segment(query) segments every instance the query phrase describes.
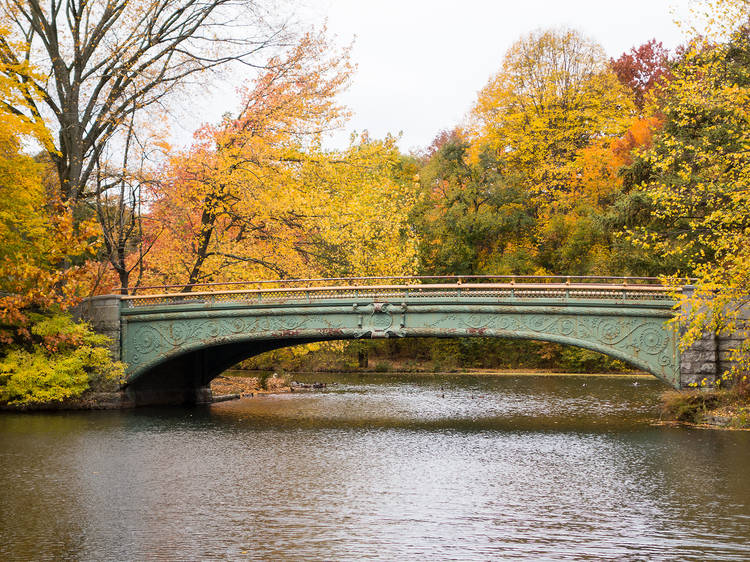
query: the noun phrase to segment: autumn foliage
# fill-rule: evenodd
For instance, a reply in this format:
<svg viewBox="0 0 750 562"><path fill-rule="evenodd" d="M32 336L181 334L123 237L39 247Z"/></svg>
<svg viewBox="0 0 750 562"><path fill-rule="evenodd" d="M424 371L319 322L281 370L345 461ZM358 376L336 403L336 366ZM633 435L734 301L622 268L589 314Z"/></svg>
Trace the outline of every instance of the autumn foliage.
<svg viewBox="0 0 750 562"><path fill-rule="evenodd" d="M621 55L618 59L610 61L611 66L620 81L632 91L635 103L639 109L643 109L648 95L659 85L667 82L671 76L670 68L669 53L660 42L653 39L637 47L634 47L628 52Z"/></svg>
<svg viewBox="0 0 750 562"><path fill-rule="evenodd" d="M348 80L351 70L346 53L329 55L323 36L307 36L283 59L269 60L269 71L241 90L242 99L238 116L228 116L218 124L204 126L195 134L195 143L187 150L173 155L152 189L147 235L154 242L145 266L148 283L186 284L258 278L284 278L412 272L415 242L404 226L410 203L410 186L400 169L401 157L392 138L380 141L361 136L346 150L334 151L321 148L321 134L338 127L347 114L335 97Z"/></svg>
<svg viewBox="0 0 750 562"><path fill-rule="evenodd" d="M61 201L53 180L49 182L47 161L33 158L21 150L25 143L48 143L49 134L46 128L17 112L0 111L0 242L0 264L3 274L0 278L0 343L8 344L29 334L23 326L28 322L27 312L32 309L45 309L55 306L68 306L73 302L84 274L78 264L90 256L88 238L96 235L90 223L82 223L78 229L74 229L71 209ZM31 93L23 85L4 78L0 75L0 100L8 107L22 106Z"/></svg>
<svg viewBox="0 0 750 562"><path fill-rule="evenodd" d="M190 291L195 284L253 279L422 274L694 275L700 278L697 314L686 333L692 338L706 328L735 330L739 320L720 313L730 299L744 298L750 277L750 163L750 87L747 3L742 0L702 0L690 42L671 54L655 39L610 59L597 42L572 29L539 30L522 35L510 48L478 95L464 122L444 130L423 154L402 154L394 136L374 140L366 132L353 135L348 147L327 148L326 134L345 125L350 112L339 101L355 70L348 50L335 48L322 30L296 34L253 19L258 36L232 37L202 32L220 16L223 2L207 2L201 12L184 11L177 2L116 2L100 12L87 3L79 17L65 19L37 2L10 2L0 34L0 401L26 403L67 398L83 393L99 371L116 375L119 367L105 361L105 344L63 312L85 295L115 291L132 294L147 285L171 284ZM239 103L216 122L200 126L188 147L173 147L167 141L167 127L154 110L188 89L186 82L232 62L254 70L239 87ZM533 350L551 361L582 361L549 346ZM135 23L152 16L162 23L146 33ZM236 7L252 9L254 3L238 2ZM39 17L23 18L33 8Z"/></svg>

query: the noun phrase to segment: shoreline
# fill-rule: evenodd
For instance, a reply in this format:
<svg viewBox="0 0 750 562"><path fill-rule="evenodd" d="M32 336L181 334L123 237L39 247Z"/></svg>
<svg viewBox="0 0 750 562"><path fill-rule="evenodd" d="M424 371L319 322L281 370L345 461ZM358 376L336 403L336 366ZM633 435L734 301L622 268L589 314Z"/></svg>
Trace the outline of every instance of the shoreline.
<svg viewBox="0 0 750 562"><path fill-rule="evenodd" d="M731 429L739 429L746 430L750 429L750 395L746 384L739 383L733 387L725 389L709 389L673 390L662 392L662 415L669 417L665 421L696 428Z"/></svg>
<svg viewBox="0 0 750 562"><path fill-rule="evenodd" d="M583 373L562 371L558 372L541 369L537 370L531 369L470 369L433 371L423 370L414 371L396 369L387 371L367 370L337 370L317 371L310 370L296 371L284 371L282 376L287 377L298 375L335 375L356 374L364 376L370 375L385 376L398 376L402 375L421 376L452 375L459 376L466 375L489 376L542 376L595 377L626 378L657 378L649 373L639 371L625 372ZM261 373L268 373L266 370L232 370L225 371L221 376L236 377L251 377Z"/></svg>
<svg viewBox="0 0 750 562"><path fill-rule="evenodd" d="M695 429L730 431L750 431L750 427L736 427L729 425L725 425L713 423L697 423L673 420L661 420L650 424L655 426L672 427L683 427Z"/></svg>

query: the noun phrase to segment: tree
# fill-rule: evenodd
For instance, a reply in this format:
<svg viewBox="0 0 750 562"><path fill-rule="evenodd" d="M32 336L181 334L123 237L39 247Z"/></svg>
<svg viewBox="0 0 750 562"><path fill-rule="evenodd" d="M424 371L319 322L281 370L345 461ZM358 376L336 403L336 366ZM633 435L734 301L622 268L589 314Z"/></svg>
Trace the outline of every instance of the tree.
<svg viewBox="0 0 750 562"><path fill-rule="evenodd" d="M220 271L227 273L229 264L240 264L245 271L264 277L264 269L282 277L301 267L290 244L278 244L287 237L295 238L307 202L297 170L308 160L306 149L313 146L323 132L337 126L345 115L345 110L335 102L335 95L347 82L350 70L346 56L329 56L324 36L306 36L286 58L269 60L268 71L242 90L241 110L236 118L228 115L217 126L205 126L196 133L196 142L190 150L172 158L153 192L152 229L163 230L155 252L164 263L177 268L154 267L173 282L184 282L187 286L213 278Z"/></svg>
<svg viewBox="0 0 750 562"><path fill-rule="evenodd" d="M542 205L553 204L567 191L571 165L578 151L599 139L623 135L633 115L633 103L608 65L602 47L572 30L549 30L534 32L521 38L506 53L501 70L480 92L476 103L470 114L473 159L485 149L491 149L504 164L522 174L525 187L534 194Z"/></svg>
<svg viewBox="0 0 750 562"><path fill-rule="evenodd" d="M469 144L456 133L450 135L441 134L436 140L430 157L426 159L419 171L421 195L411 214L411 219L420 237L420 260L423 274L473 274L484 273L505 274L534 272L536 253L528 233L534 228L535 218L527 193L519 187L515 177L505 175L495 155L488 151L483 152L477 163L470 162L468 156Z"/></svg>
<svg viewBox="0 0 750 562"><path fill-rule="evenodd" d="M174 181L166 188L148 216L149 236L159 236L146 259L148 282L184 283L187 291L196 283L234 280L330 276L404 274L413 272L416 242L406 225L407 214L413 203L411 185L404 181L401 158L394 140L374 141L365 137L345 151L321 152L312 150L292 153L284 147L286 157L294 154L294 166L288 170L279 160L256 161L233 179L231 174L219 182L219 176L185 175L198 160L175 163L186 166L186 170L171 168ZM212 155L204 153L201 162L206 163Z"/></svg>
<svg viewBox="0 0 750 562"><path fill-rule="evenodd" d="M649 248L668 259L679 259L683 264L683 272L699 278L698 288L691 304L692 315L687 325L686 345L709 328L720 332L746 328L738 314L739 306L747 302L750 283L750 118L750 27L746 24L735 31L728 42L691 48L674 71L674 78L666 87L662 107L664 126L655 137L653 147L641 156L646 170L643 192L652 206L650 222L631 230L631 237L644 248ZM745 369L750 365L750 358L747 353L738 356Z"/></svg>
<svg viewBox="0 0 750 562"><path fill-rule="evenodd" d="M610 157L609 145L626 133L635 116L634 105L628 92L612 71L600 46L572 30L548 30L535 32L520 38L506 53L502 68L480 92L470 117L468 162L496 171L502 178L506 194L511 186L524 202L527 223L522 239L504 230L492 243L502 254L524 256L524 265L512 259L514 271L578 274L607 272L609 236L597 215L602 194L611 200L618 182L605 187L608 178L601 178L598 197L593 194L592 168L600 165L602 156ZM496 258L483 260L486 264L504 268ZM601 147L595 160L593 147ZM617 174L610 170L610 179Z"/></svg>
<svg viewBox="0 0 750 562"><path fill-rule="evenodd" d="M670 74L669 68L670 64L669 52L661 43L653 39L637 47L633 47L630 52L624 53L617 59L611 59L610 64L621 83L629 88L633 93L635 103L639 110L643 110L646 101L646 97L656 86L669 78Z"/></svg>
<svg viewBox="0 0 750 562"><path fill-rule="evenodd" d="M106 159L103 155L97 158L94 177L95 199L92 205L100 227L104 258L109 262L119 280L119 289L122 294L128 294L131 273L138 268L137 285L144 273L144 259L151 247L144 244L143 219L143 210L147 203L144 199L147 186L154 184L152 165L152 152L160 153L168 145L146 127L136 127L136 112L134 107L123 129L124 144L121 150L119 162Z"/></svg>
<svg viewBox="0 0 750 562"><path fill-rule="evenodd" d="M29 89L23 106L10 105L5 108L25 115L37 123L49 122L56 138L48 152L58 172L62 201L74 207L91 196L89 181L106 146L111 143L133 112L156 107L164 111L169 96L189 79L233 61L254 67L258 53L286 44L288 34L284 23L274 23L262 0L52 0L47 4L39 0L7 0L3 5L2 18L7 26L0 38L0 59L5 77ZM29 62L46 71L44 78L28 73L24 64Z"/></svg>
<svg viewBox="0 0 750 562"><path fill-rule="evenodd" d="M689 13L685 20L678 22L688 33L692 38L692 48L698 48L702 45L709 45L719 43L726 43L739 26L747 22L750 15L750 2L746 0L692 0Z"/></svg>
<svg viewBox="0 0 750 562"><path fill-rule="evenodd" d="M322 133L338 126L348 113L334 99L348 80L350 68L346 54L331 53L322 34L306 36L285 58L270 61L268 71L243 90L242 109L236 117L228 116L218 125L201 128L192 149L172 158L153 194L147 237L156 242L148 259L150 279L185 284L185 291L198 282L237 279L376 272L413 261L413 245L402 224L410 204L407 187L399 176L399 155L393 138L380 143L365 137L345 151L325 151L319 146ZM405 247L389 254L383 250L401 240Z"/></svg>
<svg viewBox="0 0 750 562"><path fill-rule="evenodd" d="M57 192L45 185L44 176L46 169L45 162L36 160L23 152L22 147L27 144L44 145L48 140L48 131L41 125L17 113L2 109L11 105L20 107L31 94L24 86L6 78L0 73L0 270L0 344L6 344L29 335L26 327L28 310L70 304L79 288L81 269L69 266L73 262L89 255L87 237L91 235L90 223L85 223L75 234L67 207L57 196Z"/></svg>
<svg viewBox="0 0 750 562"><path fill-rule="evenodd" d="M358 139L353 138L348 149L329 153L326 159L315 159L316 165L304 168L304 184L313 188L318 194L314 199L314 205L309 214L306 229L312 266L324 276L364 276L409 275L415 273L417 245L417 239L407 219L415 201L415 180L416 167L411 159L401 155L396 144L397 139L389 135L383 140L372 139L365 133Z"/></svg>
<svg viewBox="0 0 750 562"><path fill-rule="evenodd" d="M6 111L7 106L21 107L32 94L23 85L7 79L0 71L0 160L0 324L0 402L21 406L60 400L80 395L94 381L117 383L122 375L122 366L111 361L105 337L93 334L87 326L74 323L69 316L59 312L74 303L85 271L82 267L72 267L69 262L89 256L90 223L82 222L75 231L67 206L59 199L59 192L44 179L50 162L36 160L22 151L23 145L46 144L49 135L44 127L16 112Z"/></svg>
<svg viewBox="0 0 750 562"><path fill-rule="evenodd" d="M571 164L567 191L559 195L558 207L566 211L557 213L542 213L538 228L539 263L547 270L579 275L651 275L673 271L669 264L634 246L621 233L623 228L633 223L629 214L637 204L638 198L629 199L634 185L631 175L636 168L637 154L651 145L653 134L662 125L657 117L634 119L625 134L620 137L599 139L579 151Z"/></svg>

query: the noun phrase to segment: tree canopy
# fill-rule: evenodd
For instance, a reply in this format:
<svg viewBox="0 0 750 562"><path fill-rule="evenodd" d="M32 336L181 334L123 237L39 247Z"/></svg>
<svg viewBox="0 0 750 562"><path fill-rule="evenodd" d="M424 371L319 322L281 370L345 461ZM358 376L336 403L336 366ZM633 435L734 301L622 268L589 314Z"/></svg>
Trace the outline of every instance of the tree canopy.
<svg viewBox="0 0 750 562"><path fill-rule="evenodd" d="M402 154L396 137L372 138L366 131L353 135L348 147L328 148L325 135L346 123L350 113L340 100L354 73L350 50L335 47L324 30L300 31L263 0L53 0L49 2L10 0L0 10L0 344L0 401L23 403L81 395L102 372L115 381L122 367L104 360L105 344L64 312L83 296L105 292L133 293L150 284L175 284L189 292L195 283L322 276L436 274L690 275L699 279L685 342L707 329L732 330L743 328L729 303L746 302L750 278L750 39L750 7L744 0L702 0L686 27L693 30L690 42L670 53L655 38L613 59L593 40L569 28L532 31L512 44L461 124L450 124L422 154ZM230 67L238 76L238 107L226 107L222 119L198 127L189 146L171 147L164 130L175 94L189 92L189 85ZM591 357L546 346L526 347L530 354L581 365Z"/></svg>

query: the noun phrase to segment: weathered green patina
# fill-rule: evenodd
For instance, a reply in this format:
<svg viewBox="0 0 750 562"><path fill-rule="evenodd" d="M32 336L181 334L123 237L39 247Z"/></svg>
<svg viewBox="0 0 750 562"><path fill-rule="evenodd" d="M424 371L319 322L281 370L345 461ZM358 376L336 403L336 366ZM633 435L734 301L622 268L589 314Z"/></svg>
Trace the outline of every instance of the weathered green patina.
<svg viewBox="0 0 750 562"><path fill-rule="evenodd" d="M128 366L128 386L153 402L183 400L195 389L205 388L212 378L241 359L275 348L306 342L363 338L409 337L495 337L529 339L561 343L594 350L622 360L651 373L673 387L680 387L680 360L676 334L664 323L675 315L673 298L663 289L616 285L541 285L457 284L431 285L319 288L179 294L121 298L120 314L121 332L121 356ZM168 398L174 391L183 398Z"/></svg>

